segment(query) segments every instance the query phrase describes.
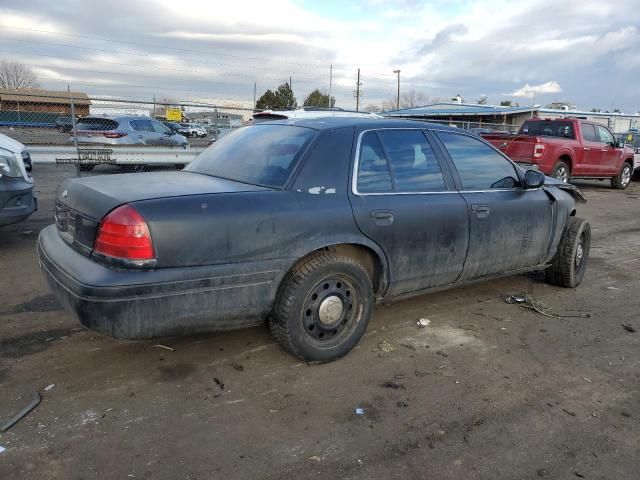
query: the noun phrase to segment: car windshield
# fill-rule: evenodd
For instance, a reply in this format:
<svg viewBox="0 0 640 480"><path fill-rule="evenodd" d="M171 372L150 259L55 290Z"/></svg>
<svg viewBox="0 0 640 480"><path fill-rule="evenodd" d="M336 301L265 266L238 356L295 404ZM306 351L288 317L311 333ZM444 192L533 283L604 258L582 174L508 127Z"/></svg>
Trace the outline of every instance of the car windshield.
<svg viewBox="0 0 640 480"><path fill-rule="evenodd" d="M194 159L186 170L245 183L276 188L283 188L297 164L304 149L315 135L317 131L307 128L284 125L270 125L262 124L239 129L225 136Z"/></svg>
<svg viewBox="0 0 640 480"><path fill-rule="evenodd" d="M545 121L526 121L522 126L519 133L522 135L535 136L546 136L568 138L575 138L574 130L572 122L564 121Z"/></svg>

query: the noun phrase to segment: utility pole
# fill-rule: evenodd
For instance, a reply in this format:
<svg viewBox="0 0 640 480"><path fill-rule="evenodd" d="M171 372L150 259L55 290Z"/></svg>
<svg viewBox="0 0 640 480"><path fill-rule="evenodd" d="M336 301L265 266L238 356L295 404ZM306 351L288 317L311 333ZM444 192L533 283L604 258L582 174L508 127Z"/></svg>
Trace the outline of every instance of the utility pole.
<svg viewBox="0 0 640 480"><path fill-rule="evenodd" d="M256 96L257 86L257 82L254 82L253 95L253 108L254 112L256 108Z"/></svg>
<svg viewBox="0 0 640 480"><path fill-rule="evenodd" d="M398 69L393 71L394 74L397 74L397 110L401 109L400 108L400 74L401 70Z"/></svg>
<svg viewBox="0 0 640 480"><path fill-rule="evenodd" d="M331 100L332 82L332 63L330 66L329 91L328 107L330 108L332 107Z"/></svg>
<svg viewBox="0 0 640 480"><path fill-rule="evenodd" d="M360 68L358 68L357 73L356 92L356 111L359 111L359 107L360 89L361 84L360 79Z"/></svg>
<svg viewBox="0 0 640 480"><path fill-rule="evenodd" d="M155 93L153 96L153 104L152 117L155 118L156 116L156 102Z"/></svg>
<svg viewBox="0 0 640 480"><path fill-rule="evenodd" d="M292 77L290 74L289 88L290 86L291 92L292 90Z"/></svg>

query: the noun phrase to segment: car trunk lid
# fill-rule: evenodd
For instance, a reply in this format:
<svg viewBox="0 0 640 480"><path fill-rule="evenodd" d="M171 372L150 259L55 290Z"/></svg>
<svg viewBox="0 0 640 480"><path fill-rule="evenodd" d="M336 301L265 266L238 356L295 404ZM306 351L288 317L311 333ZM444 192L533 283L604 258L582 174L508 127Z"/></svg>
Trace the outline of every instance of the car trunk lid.
<svg viewBox="0 0 640 480"><path fill-rule="evenodd" d="M112 210L121 205L139 201L180 196L270 190L266 187L256 186L191 172L153 172L113 175L97 175L85 178L68 180L63 184L57 199L55 209L55 219L60 236L64 241L83 254L90 255L101 219Z"/></svg>

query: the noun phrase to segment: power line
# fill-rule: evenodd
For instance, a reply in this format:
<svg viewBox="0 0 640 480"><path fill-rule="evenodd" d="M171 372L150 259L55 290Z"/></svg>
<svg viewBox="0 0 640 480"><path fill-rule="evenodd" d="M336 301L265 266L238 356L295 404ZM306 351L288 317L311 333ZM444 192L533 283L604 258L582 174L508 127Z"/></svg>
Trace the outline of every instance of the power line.
<svg viewBox="0 0 640 480"><path fill-rule="evenodd" d="M254 57L249 57L242 55L237 55L206 50L198 50L175 47L134 42L122 40L117 40L101 37L73 33L57 32L48 30L9 26L0 24L0 28L49 34L102 41L106 42L137 46L149 48L155 48L159 49L208 55L264 61L266 58ZM309 67L326 69L326 65L320 64L312 64L269 59L270 62Z"/></svg>

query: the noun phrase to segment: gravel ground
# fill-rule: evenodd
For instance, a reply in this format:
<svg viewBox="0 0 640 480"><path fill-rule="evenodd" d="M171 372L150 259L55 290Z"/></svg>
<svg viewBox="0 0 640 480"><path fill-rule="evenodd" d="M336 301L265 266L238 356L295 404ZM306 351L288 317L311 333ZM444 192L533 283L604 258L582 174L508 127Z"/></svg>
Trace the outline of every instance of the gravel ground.
<svg viewBox="0 0 640 480"><path fill-rule="evenodd" d="M71 168L35 166L35 176L41 209L26 222L0 230L0 418L6 417L19 393L35 389L42 395L42 404L6 433L0 433L0 479L246 479L250 478L447 479L637 479L640 474L640 320L638 316L640 253L640 183L623 192L608 189L608 182L581 184L590 202L578 210L593 226L593 245L584 284L574 290L548 286L536 275L518 276L427 295L386 306L377 306L367 333L357 348L344 359L327 365L310 366L291 358L274 343L265 327L221 334L136 342L113 340L84 329L53 300L39 271L34 248L39 229L52 222L53 195L63 176L73 176ZM529 293L565 317L554 319L503 301L507 293ZM429 326L419 329L415 324L420 317L432 320ZM628 332L621 324L634 326L639 332ZM356 407L365 409L362 416L353 414Z"/></svg>

